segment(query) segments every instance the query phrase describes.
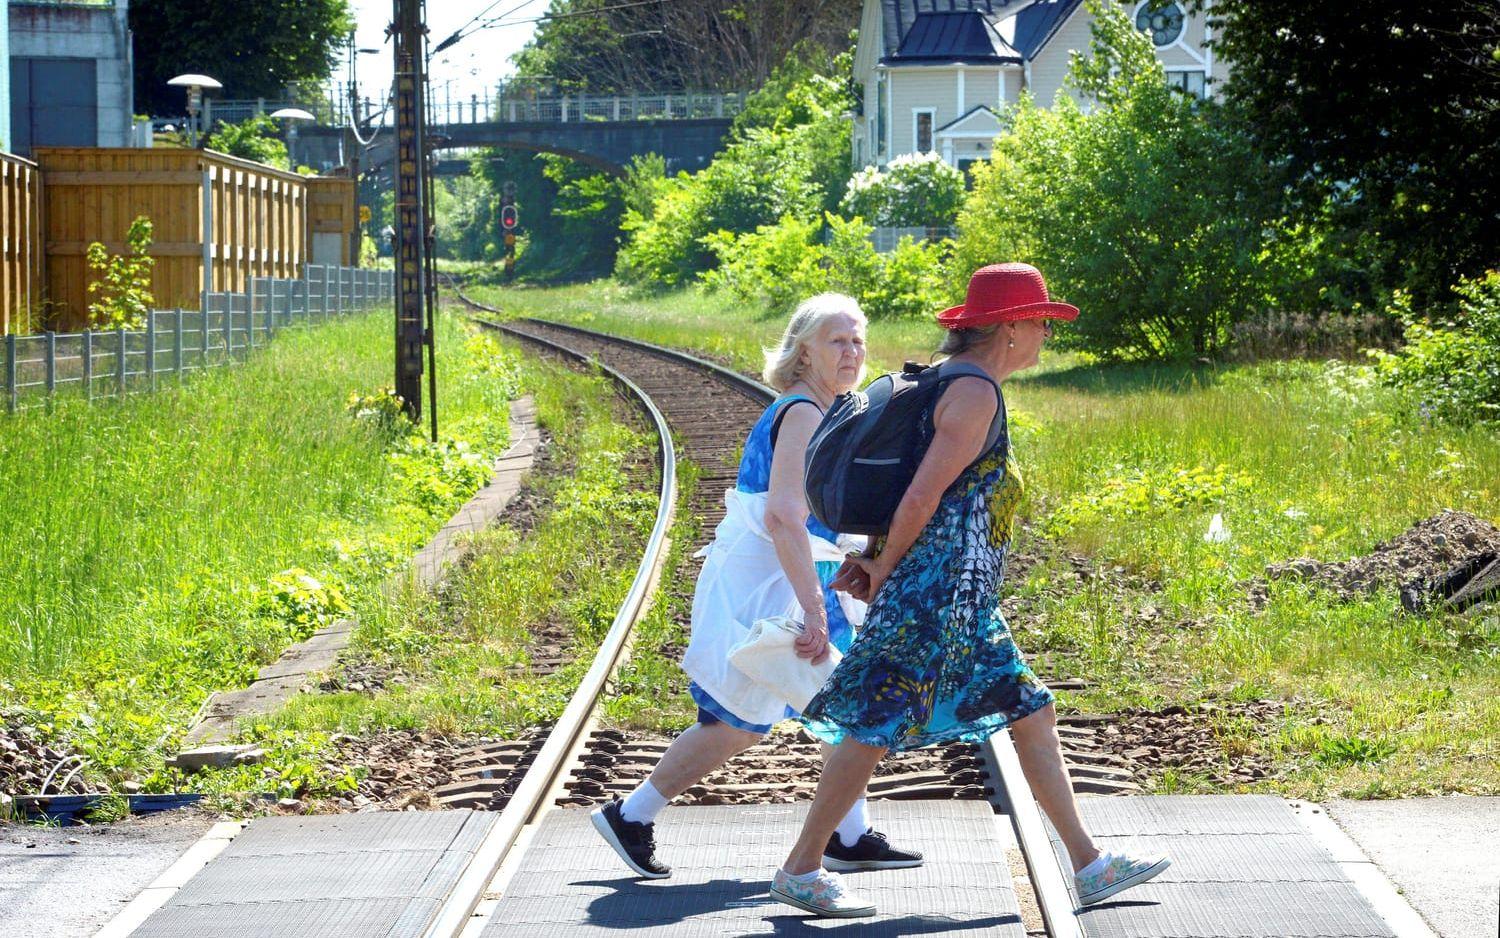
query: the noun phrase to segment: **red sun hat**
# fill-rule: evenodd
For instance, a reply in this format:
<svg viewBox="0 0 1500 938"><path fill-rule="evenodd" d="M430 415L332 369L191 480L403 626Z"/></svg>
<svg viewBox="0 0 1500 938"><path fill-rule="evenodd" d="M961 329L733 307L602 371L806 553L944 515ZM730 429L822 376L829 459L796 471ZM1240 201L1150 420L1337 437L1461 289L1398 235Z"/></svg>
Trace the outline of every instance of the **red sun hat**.
<svg viewBox="0 0 1500 938"><path fill-rule="evenodd" d="M1065 303L1050 301L1044 278L1034 266L1022 263L1005 263L986 266L974 272L969 281L965 303L945 310L937 315L937 323L947 329L963 329L1036 318L1053 318L1072 321L1080 314L1078 308Z"/></svg>

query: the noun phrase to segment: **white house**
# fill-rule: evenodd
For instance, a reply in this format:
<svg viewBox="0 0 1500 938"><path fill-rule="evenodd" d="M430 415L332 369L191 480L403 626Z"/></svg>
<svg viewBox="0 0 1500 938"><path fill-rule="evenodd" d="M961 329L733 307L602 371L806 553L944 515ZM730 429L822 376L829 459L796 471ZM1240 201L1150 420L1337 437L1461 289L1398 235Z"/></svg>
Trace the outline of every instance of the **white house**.
<svg viewBox="0 0 1500 938"><path fill-rule="evenodd" d="M864 0L853 76L864 92L855 120L852 158L855 166L882 165L906 153L936 151L949 163L960 168L990 156L991 142L1000 130L998 113L1027 89L1045 107L1063 92L1070 52L1089 48L1091 16L1079 0ZM1173 0L1126 0L1121 4L1134 22L1151 36L1171 82L1194 94L1207 95L1228 75L1225 63L1214 58L1206 12L1189 13L1186 3Z"/></svg>

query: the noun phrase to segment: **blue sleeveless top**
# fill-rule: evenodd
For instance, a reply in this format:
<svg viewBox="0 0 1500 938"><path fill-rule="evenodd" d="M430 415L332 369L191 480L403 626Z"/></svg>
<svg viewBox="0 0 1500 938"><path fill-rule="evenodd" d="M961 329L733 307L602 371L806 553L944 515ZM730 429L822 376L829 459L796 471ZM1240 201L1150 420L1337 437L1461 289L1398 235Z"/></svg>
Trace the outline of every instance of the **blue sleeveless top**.
<svg viewBox="0 0 1500 938"><path fill-rule="evenodd" d="M816 405L810 398L802 395L793 395L775 400L760 417L747 438L740 464L736 487L739 491L752 494L768 492L773 452L772 431L782 413L793 403L803 401ZM810 514L805 524L812 535L837 543L837 534Z"/></svg>
<svg viewBox="0 0 1500 938"><path fill-rule="evenodd" d="M760 417L747 438L740 464L736 485L737 490L749 494L759 494L768 492L773 450L772 431L780 414L795 401L807 401L816 405L811 399L801 395L792 395L773 402ZM815 566L823 591L824 604L828 619L830 643L842 653L846 653L854 641L854 631L835 592L828 585L841 564L834 561L816 561ZM698 719L701 723L722 722L745 731L763 734L769 732L771 726L748 723L727 710L694 681L689 683L689 692L699 709ZM810 514L805 525L811 534L837 543L837 534ZM789 706L784 714L786 718L796 717L798 713Z"/></svg>

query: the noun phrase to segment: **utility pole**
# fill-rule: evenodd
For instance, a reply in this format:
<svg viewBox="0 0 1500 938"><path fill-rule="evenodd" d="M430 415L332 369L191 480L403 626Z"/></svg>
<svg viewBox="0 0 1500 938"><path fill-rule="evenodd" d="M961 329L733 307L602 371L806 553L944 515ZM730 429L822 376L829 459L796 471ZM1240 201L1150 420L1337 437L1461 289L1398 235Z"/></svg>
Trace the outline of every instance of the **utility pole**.
<svg viewBox="0 0 1500 938"><path fill-rule="evenodd" d="M391 27L395 50L396 159L395 164L395 256L396 272L395 321L395 390L405 403L406 413L415 422L421 419L423 345L432 346L428 214L427 156L424 139L426 70L424 0L393 0L394 21ZM432 437L436 438L435 408Z"/></svg>
<svg viewBox="0 0 1500 938"><path fill-rule="evenodd" d="M348 89L349 113L348 128L345 133L346 143L346 161L350 177L354 183L355 217L356 221L352 238L353 244L347 248L351 256L349 262L351 266L359 266L362 253L363 226L360 197L360 158L362 147L360 143L361 130L359 116L359 103L357 79L357 66L358 52L355 32L351 29L348 39L348 51L350 66L350 79Z"/></svg>

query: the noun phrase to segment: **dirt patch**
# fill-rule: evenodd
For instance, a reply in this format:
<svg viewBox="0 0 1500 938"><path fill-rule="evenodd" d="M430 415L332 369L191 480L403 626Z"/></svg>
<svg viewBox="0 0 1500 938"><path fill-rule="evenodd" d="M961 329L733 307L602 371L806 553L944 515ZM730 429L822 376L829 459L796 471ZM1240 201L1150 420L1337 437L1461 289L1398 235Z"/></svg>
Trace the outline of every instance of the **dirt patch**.
<svg viewBox="0 0 1500 938"><path fill-rule="evenodd" d="M497 741L488 737L449 737L410 730L394 730L363 737L341 736L334 739L335 758L325 768L332 777L351 770L360 778L357 791L331 799L326 807L346 811L404 810L410 808L425 810L440 808L434 793L437 787L459 781L460 760L483 744Z"/></svg>
<svg viewBox="0 0 1500 938"><path fill-rule="evenodd" d="M1272 776L1275 767L1270 756L1242 743L1227 731L1229 724L1248 720L1251 726L1269 726L1280 720L1291 705L1279 700L1264 699L1245 702L1205 702L1184 706L1171 706L1157 710L1125 709L1111 715L1111 722L1100 726L1096 738L1104 749L1122 758L1132 767L1135 782L1149 789L1159 782L1167 771L1209 781L1220 788L1247 785Z"/></svg>
<svg viewBox="0 0 1500 938"><path fill-rule="evenodd" d="M1401 534L1378 544L1370 553L1341 562L1325 562L1307 558L1299 558L1267 566L1266 576L1272 579L1291 577L1316 583L1328 588L1347 600L1389 589L1423 591L1451 570L1485 554L1500 551L1500 528L1467 512L1445 510L1439 514L1417 522Z"/></svg>

